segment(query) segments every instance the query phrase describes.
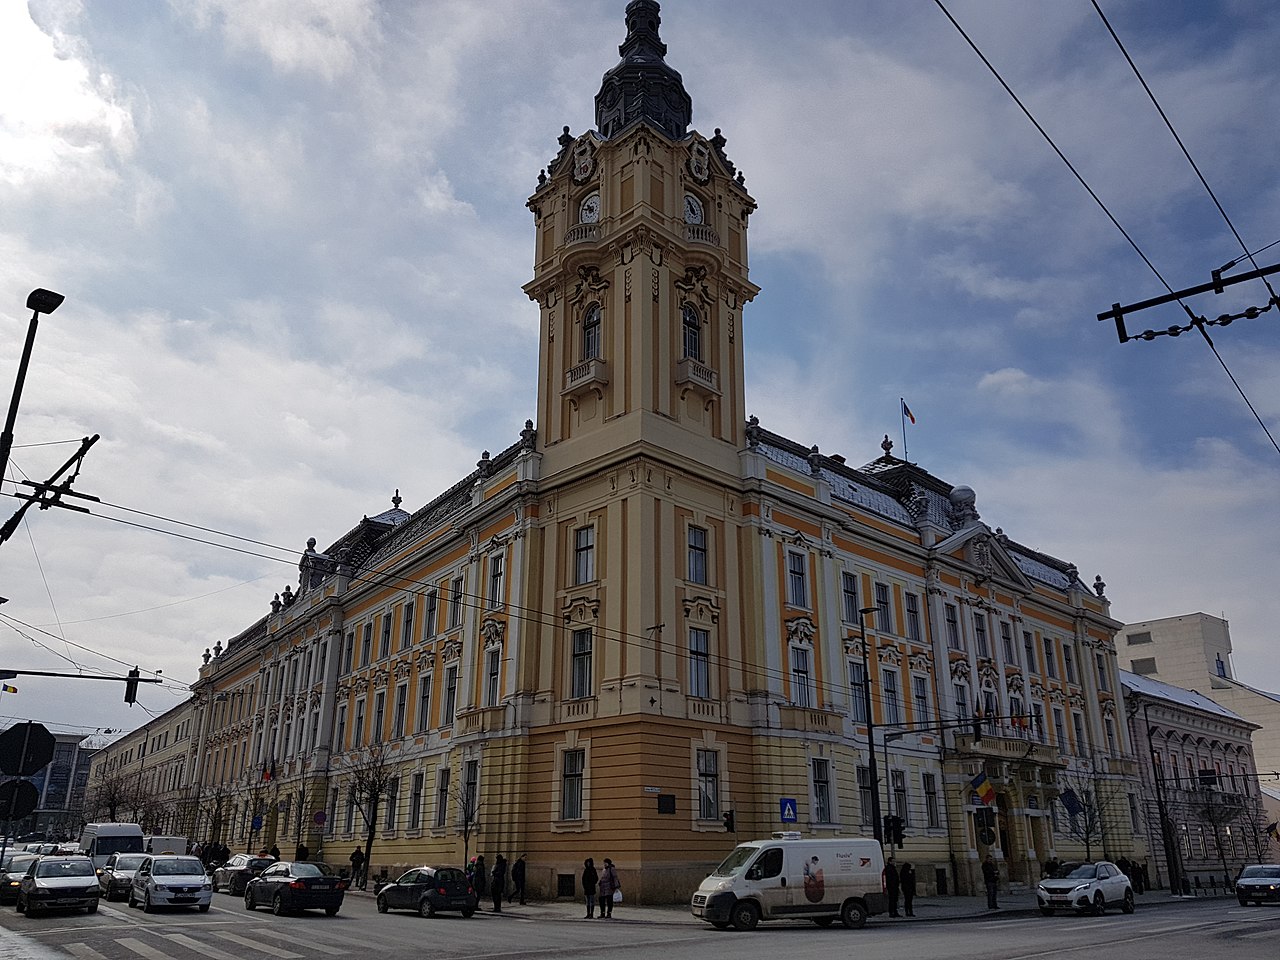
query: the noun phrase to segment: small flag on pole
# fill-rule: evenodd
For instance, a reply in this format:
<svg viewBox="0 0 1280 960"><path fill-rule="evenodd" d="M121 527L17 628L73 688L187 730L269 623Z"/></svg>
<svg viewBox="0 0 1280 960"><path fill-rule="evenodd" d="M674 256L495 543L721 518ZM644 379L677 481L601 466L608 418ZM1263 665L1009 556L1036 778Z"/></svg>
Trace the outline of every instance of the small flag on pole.
<svg viewBox="0 0 1280 960"><path fill-rule="evenodd" d="M902 405L902 415L913 424L916 424L916 419L910 409L906 404L904 399L900 398Z"/></svg>
<svg viewBox="0 0 1280 960"><path fill-rule="evenodd" d="M984 805L991 805L995 798L995 791L986 774L982 772L970 782L971 787Z"/></svg>
<svg viewBox="0 0 1280 960"><path fill-rule="evenodd" d="M5 693L18 693L18 688L15 686L6 683L4 684L0 684L0 690Z"/></svg>

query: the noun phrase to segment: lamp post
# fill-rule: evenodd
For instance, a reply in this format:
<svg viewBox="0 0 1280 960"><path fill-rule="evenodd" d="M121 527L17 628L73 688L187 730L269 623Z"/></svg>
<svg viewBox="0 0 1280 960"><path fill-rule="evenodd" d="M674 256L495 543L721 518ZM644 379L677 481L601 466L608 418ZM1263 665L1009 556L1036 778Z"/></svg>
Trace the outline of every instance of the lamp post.
<svg viewBox="0 0 1280 960"><path fill-rule="evenodd" d="M39 288L30 293L25 306L33 311L21 357L14 389L3 432L0 436L0 486L7 471L7 465L13 442L13 431L20 399L41 313L52 314L64 300L63 295L45 289Z"/></svg>
<svg viewBox="0 0 1280 960"><path fill-rule="evenodd" d="M873 836L879 842L883 843L883 830L879 797L878 774L878 767L875 750L874 726L869 669L868 647L865 628L865 616L876 611L876 607L858 609L863 676L863 687L865 716L868 735L868 760L870 780Z"/></svg>

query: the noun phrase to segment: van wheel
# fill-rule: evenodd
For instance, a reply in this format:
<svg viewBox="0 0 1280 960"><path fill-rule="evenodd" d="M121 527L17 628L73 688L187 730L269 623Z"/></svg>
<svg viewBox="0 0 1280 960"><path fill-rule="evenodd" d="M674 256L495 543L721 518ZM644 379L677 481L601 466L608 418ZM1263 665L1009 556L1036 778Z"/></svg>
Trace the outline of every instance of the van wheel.
<svg viewBox="0 0 1280 960"><path fill-rule="evenodd" d="M833 917L820 917L814 918L812 922L821 927L828 927L833 923L834 919Z"/></svg>
<svg viewBox="0 0 1280 960"><path fill-rule="evenodd" d="M849 900L843 906L841 912L841 921L846 929L860 929L865 926L867 915L866 909L859 901Z"/></svg>
<svg viewBox="0 0 1280 960"><path fill-rule="evenodd" d="M730 922L735 929L743 932L754 930L760 919L759 911L755 904L749 901L739 901L732 909L730 916Z"/></svg>

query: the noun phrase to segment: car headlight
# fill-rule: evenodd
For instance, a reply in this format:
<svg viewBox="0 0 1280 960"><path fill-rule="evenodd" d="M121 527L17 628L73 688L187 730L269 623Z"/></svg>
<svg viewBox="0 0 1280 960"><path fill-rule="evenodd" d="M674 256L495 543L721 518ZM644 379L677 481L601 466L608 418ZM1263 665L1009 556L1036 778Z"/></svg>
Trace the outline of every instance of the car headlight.
<svg viewBox="0 0 1280 960"><path fill-rule="evenodd" d="M154 884L153 889L158 892L163 892L167 890L167 886L160 884Z"/></svg>
<svg viewBox="0 0 1280 960"><path fill-rule="evenodd" d="M1072 892L1077 893L1088 889L1090 885L1089 883L1081 883L1076 886Z"/></svg>
<svg viewBox="0 0 1280 960"><path fill-rule="evenodd" d="M207 891L211 891L212 887L210 883L205 883L202 888L202 890Z"/></svg>

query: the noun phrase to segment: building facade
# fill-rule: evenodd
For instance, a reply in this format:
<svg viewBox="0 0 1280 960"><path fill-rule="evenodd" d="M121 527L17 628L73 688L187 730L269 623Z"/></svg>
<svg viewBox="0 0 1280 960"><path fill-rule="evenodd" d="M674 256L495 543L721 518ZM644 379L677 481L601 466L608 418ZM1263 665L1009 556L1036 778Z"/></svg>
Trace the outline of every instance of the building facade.
<svg viewBox="0 0 1280 960"><path fill-rule="evenodd" d="M313 539L301 557L298 585L284 588L263 619L207 655L191 699L194 723L186 769L200 808L225 810L206 838L246 847L300 843L337 864L372 839L372 872L477 853L528 856L531 892L571 896L584 856L612 857L633 897L680 902L735 842L787 827L819 836L876 832L887 815L903 824L903 850L927 891L981 890L980 859L994 853L1009 884L1033 884L1043 861L1084 850L1135 855L1128 803L1107 807L1082 836L1058 798L1074 776L1126 798L1139 791L1113 643L1116 628L1101 581L1088 588L1072 565L1026 547L980 520L974 493L893 456L891 443L862 468L771 432L745 414L743 310L758 291L748 278L748 225L756 207L718 129L710 138L690 129L692 103L660 40L658 3L632 0L619 64L605 74L596 99L596 130L563 135L528 204L536 228L533 278L524 289L540 308L537 416L512 444L425 506L368 516L321 552Z"/></svg>

